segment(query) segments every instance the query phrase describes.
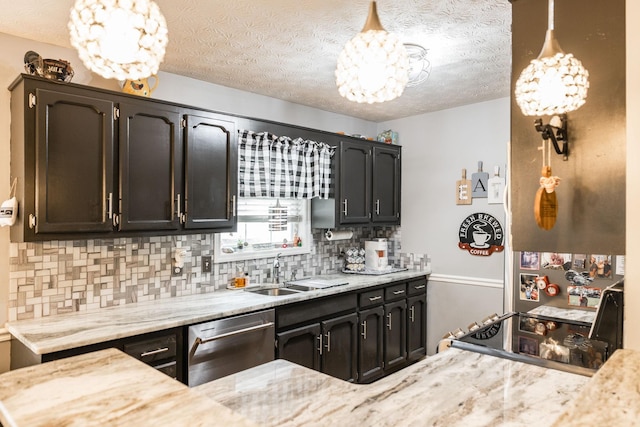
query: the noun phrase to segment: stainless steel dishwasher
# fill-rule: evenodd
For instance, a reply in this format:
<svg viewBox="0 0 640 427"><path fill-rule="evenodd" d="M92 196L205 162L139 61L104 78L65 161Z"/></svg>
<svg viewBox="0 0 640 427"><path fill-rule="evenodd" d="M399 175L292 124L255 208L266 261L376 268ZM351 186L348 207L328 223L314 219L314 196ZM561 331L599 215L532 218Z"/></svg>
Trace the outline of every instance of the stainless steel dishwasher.
<svg viewBox="0 0 640 427"><path fill-rule="evenodd" d="M274 360L275 322L275 311L272 309L193 325L188 328L188 356L187 383L190 388L233 373Z"/></svg>

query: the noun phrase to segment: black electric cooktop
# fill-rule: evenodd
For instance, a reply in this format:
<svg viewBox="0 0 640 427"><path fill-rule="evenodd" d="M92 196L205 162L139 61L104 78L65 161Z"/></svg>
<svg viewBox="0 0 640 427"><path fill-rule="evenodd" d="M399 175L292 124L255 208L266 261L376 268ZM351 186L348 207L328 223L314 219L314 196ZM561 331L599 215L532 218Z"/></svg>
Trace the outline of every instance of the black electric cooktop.
<svg viewBox="0 0 640 427"><path fill-rule="evenodd" d="M521 362L588 376L592 376L608 357L608 343L589 339L590 323L555 318L525 313L507 313L483 324L478 328L452 339L451 347L487 354Z"/></svg>

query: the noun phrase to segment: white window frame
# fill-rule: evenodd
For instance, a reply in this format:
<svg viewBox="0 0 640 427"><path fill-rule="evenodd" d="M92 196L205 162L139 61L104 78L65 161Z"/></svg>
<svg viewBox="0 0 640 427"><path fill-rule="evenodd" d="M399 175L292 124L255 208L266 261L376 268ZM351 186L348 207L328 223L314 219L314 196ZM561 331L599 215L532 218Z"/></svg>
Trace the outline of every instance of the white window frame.
<svg viewBox="0 0 640 427"><path fill-rule="evenodd" d="M257 251L237 251L231 254L222 252L220 235L225 233L214 233L214 258L213 263L216 264L238 261L244 261L254 259L259 259L272 258L279 254L284 257L285 256L308 254L311 252L312 241L311 224L310 218L311 210L311 200L304 200L303 206L301 210L302 220L299 222L298 235L302 240L302 247L293 247L268 249Z"/></svg>

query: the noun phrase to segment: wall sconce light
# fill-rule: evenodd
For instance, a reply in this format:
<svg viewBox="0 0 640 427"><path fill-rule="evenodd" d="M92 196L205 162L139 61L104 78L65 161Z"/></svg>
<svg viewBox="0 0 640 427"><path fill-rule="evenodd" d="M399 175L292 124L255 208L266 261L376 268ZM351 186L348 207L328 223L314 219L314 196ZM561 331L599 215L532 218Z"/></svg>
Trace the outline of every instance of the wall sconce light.
<svg viewBox="0 0 640 427"><path fill-rule="evenodd" d="M362 31L347 43L338 58L335 74L339 94L351 101L362 103L373 103L389 101L401 95L406 87L408 80L409 61L406 50L398 37L383 28L378 17L375 0L370 5L368 18Z"/></svg>
<svg viewBox="0 0 640 427"><path fill-rule="evenodd" d="M77 0L70 13L70 20L68 24L72 46L77 49L80 59L90 70L108 79L131 80L148 77L157 73L160 64L163 60L168 39L168 33L165 19L155 2L148 0Z"/></svg>
<svg viewBox="0 0 640 427"><path fill-rule="evenodd" d="M564 53L554 35L554 0L548 0L548 26L543 47L537 59L532 60L530 64L522 71L516 83L515 92L516 101L525 116L536 116L562 114L577 110L585 103L589 86L588 77L588 71L583 67L581 62L571 54Z"/></svg>
<svg viewBox="0 0 640 427"><path fill-rule="evenodd" d="M540 118L535 120L534 123L536 131L540 132L544 141L551 140L552 143L557 154L562 155L565 162L568 158L568 141L567 120L567 116L564 114L559 116L554 114L549 123L545 125ZM560 148L559 143L562 143L562 148Z"/></svg>

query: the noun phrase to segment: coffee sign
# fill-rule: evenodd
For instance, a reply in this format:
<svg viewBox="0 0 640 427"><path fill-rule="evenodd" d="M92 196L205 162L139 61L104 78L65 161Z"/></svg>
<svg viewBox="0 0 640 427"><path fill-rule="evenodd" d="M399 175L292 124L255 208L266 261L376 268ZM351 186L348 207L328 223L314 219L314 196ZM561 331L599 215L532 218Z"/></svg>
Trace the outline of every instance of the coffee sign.
<svg viewBox="0 0 640 427"><path fill-rule="evenodd" d="M486 213L475 213L467 217L462 223L459 229L459 248L466 250L472 255L481 256L488 256L495 252L501 252L504 248L503 244L504 234L502 226L496 218Z"/></svg>

